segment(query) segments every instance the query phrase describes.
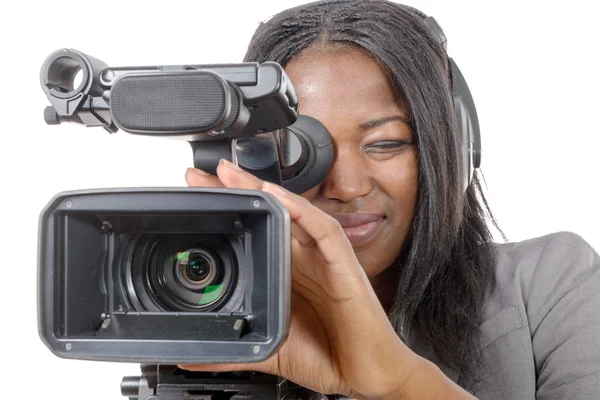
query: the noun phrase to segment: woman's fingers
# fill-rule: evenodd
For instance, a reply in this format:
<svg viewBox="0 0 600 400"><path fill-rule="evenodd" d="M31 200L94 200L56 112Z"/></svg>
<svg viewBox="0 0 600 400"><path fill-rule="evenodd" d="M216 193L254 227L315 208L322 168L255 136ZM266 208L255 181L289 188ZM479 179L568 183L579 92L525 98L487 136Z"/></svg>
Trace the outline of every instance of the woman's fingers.
<svg viewBox="0 0 600 400"><path fill-rule="evenodd" d="M368 293L370 287L368 278L359 263L350 244L337 220L312 205L309 201L278 186L266 183L263 190L272 194L286 207L292 220L292 224L297 226L296 235L292 244L292 272L295 285L300 285L302 292L328 307L327 304L352 303L351 308L358 306L359 293Z"/></svg>
<svg viewBox="0 0 600 400"><path fill-rule="evenodd" d="M185 175L185 179L188 186L193 187L207 187L224 188L223 184L217 176L211 175L199 169L192 168L188 168Z"/></svg>
<svg viewBox="0 0 600 400"><path fill-rule="evenodd" d="M278 359L279 355L277 353L263 361L251 363L230 363L208 364L179 364L178 367L182 369L190 371L213 372L249 371L252 371L275 375L281 375L281 371L279 369L279 363Z"/></svg>
<svg viewBox="0 0 600 400"><path fill-rule="evenodd" d="M259 362L249 363L229 363L207 364L179 364L178 367L182 369L192 371L215 372L247 371L253 371L276 375L281 375L281 371L279 369L278 354L275 354L265 360Z"/></svg>
<svg viewBox="0 0 600 400"><path fill-rule="evenodd" d="M239 168L229 161L223 160L219 165L217 169L217 173L221 181L226 187L233 188L253 190L262 190L266 182L247 172ZM306 246L314 245L314 240L310 235L306 233L304 229L296 223L292 223L291 230L292 237L293 237L302 244Z"/></svg>
<svg viewBox="0 0 600 400"><path fill-rule="evenodd" d="M229 161L223 160L219 165L217 169L217 173L222 183L229 188L233 188L255 190L262 190L266 182L247 172L242 170ZM304 246L314 246L314 240L302 227L295 223L292 223L291 230L292 237Z"/></svg>
<svg viewBox="0 0 600 400"><path fill-rule="evenodd" d="M186 176L190 183L197 185L252 190L262 190L274 196L285 206L289 213L292 221L292 235L295 247L299 247L293 257L299 261L303 258L307 262L307 250L312 256L312 261L316 261L315 256L331 266L327 271L321 271L310 273L310 275L316 274L327 281L343 278L352 280L351 276L358 277L362 280L366 279L364 272L358 264L352 248L337 220L312 205L307 199L286 190L280 186L266 182L243 170L227 160L221 160L217 168L217 177L206 175L196 170L189 170ZM348 269L350 265L356 265L359 267Z"/></svg>
<svg viewBox="0 0 600 400"><path fill-rule="evenodd" d="M346 263L350 261L356 262L356 259L347 259L354 254L353 250L337 220L315 207L307 200L276 185L265 183L263 186L263 190L275 196L287 209L290 214L290 218L310 236L314 240L325 260L329 264L334 265ZM301 244L306 244L306 238L302 239Z"/></svg>
<svg viewBox="0 0 600 400"><path fill-rule="evenodd" d="M189 186L198 187L206 187L229 188L255 190L261 190L263 181L251 174L243 170L227 160L222 159L217 167L217 176L211 175L199 169L193 168L188 168L185 175L186 182Z"/></svg>
<svg viewBox="0 0 600 400"><path fill-rule="evenodd" d="M244 363L232 364L200 364L196 365L186 364L182 364L178 365L179 368L190 371L211 372L220 372L243 371L253 371L271 374L277 374L278 372L273 369L274 363L269 359L262 362L242 364Z"/></svg>
<svg viewBox="0 0 600 400"><path fill-rule="evenodd" d="M239 371L245 369L247 370L250 369L248 364L245 365L241 364L200 364L196 365L192 364L181 364L177 366L181 369L190 371L207 372L224 372Z"/></svg>
<svg viewBox="0 0 600 400"><path fill-rule="evenodd" d="M235 189L260 190L263 185L263 180L260 179L248 172L243 170L231 162L227 160L222 159L217 167L217 175L223 183L225 187Z"/></svg>
<svg viewBox="0 0 600 400"><path fill-rule="evenodd" d="M316 247L316 241L312 237L306 230L296 223L292 221L291 228L291 233L292 239L296 241L299 246L306 248Z"/></svg>

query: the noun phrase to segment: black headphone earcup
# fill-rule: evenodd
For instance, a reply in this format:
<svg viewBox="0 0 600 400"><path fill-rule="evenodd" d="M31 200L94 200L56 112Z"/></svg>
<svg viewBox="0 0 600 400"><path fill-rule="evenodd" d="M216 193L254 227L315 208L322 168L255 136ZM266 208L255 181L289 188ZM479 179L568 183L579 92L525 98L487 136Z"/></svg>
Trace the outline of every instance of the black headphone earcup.
<svg viewBox="0 0 600 400"><path fill-rule="evenodd" d="M473 177L474 170L480 167L481 161L481 143L479 122L474 101L471 94L470 90L462 73L452 58L448 58L452 72L452 89L456 118L460 134L462 153L464 188L468 187Z"/></svg>
<svg viewBox="0 0 600 400"><path fill-rule="evenodd" d="M462 73L452 58L448 57L450 69L450 78L452 85L452 90L456 119L459 131L462 158L463 182L463 189L466 190L471 182L474 174L475 169L479 168L481 163L481 142L479 122L474 101L466 81ZM446 51L447 47L447 39L441 27L433 17L427 16L423 13L411 7L410 7L416 14L424 18L424 22Z"/></svg>

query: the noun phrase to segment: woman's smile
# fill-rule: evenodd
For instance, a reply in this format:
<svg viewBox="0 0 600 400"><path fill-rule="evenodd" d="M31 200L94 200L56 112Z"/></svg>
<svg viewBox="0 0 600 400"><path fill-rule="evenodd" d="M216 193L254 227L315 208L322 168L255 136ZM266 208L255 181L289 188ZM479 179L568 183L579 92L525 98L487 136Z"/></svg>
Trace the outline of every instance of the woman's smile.
<svg viewBox="0 0 600 400"><path fill-rule="evenodd" d="M350 214L336 214L332 216L339 221L347 238L353 245L367 242L378 234L386 216L381 214L365 213L352 213Z"/></svg>

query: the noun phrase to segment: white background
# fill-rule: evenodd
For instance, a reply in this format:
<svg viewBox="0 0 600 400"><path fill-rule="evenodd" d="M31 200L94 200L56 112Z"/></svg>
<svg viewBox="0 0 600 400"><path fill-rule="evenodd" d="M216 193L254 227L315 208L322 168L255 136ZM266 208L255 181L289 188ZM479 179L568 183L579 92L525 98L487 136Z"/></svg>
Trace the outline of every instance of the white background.
<svg viewBox="0 0 600 400"><path fill-rule="evenodd" d="M46 126L42 114L48 102L39 84L39 71L43 61L52 51L65 47L75 48L114 66L232 62L240 62L256 24L276 12L304 1L160 1L101 1L49 1L37 3L12 2L2 7L2 74L0 159L2 222L0 240L2 265L1 296L2 389L4 398L54 397L64 399L120 399L121 376L138 373L138 365L62 360L51 354L38 337L36 315L36 256L38 215L41 209L56 192L73 189L124 186L183 186L185 169L192 164L188 143L136 137L120 132L112 136L100 128L88 128L72 125ZM447 34L450 52L466 76L478 108L483 138L483 166L490 203L509 240L520 240L561 230L574 231L600 250L600 196L598 192L599 154L600 64L598 60L599 38L593 0L573 0L569 2L523 0L483 1L414 0L406 2L437 18Z"/></svg>

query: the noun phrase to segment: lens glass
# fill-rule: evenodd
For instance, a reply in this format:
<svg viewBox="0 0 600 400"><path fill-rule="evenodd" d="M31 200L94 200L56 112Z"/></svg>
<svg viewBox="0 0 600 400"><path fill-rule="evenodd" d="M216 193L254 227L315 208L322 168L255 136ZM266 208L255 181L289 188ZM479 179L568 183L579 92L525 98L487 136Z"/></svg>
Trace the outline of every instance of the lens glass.
<svg viewBox="0 0 600 400"><path fill-rule="evenodd" d="M124 270L125 286L133 299L137 299L139 304L134 307L150 310L156 307L160 310L169 311L216 311L224 306L235 289L238 272L237 258L227 240L220 240L213 235L149 235L145 235L127 245L127 263Z"/></svg>
<svg viewBox="0 0 600 400"><path fill-rule="evenodd" d="M190 257L190 252L178 253L177 258L180 263L184 262L185 266L184 270L186 279L194 283L204 281L208 277L211 270L210 262L206 257L202 255L198 255Z"/></svg>
<svg viewBox="0 0 600 400"><path fill-rule="evenodd" d="M176 253L174 265L173 266L177 282L181 287L170 285L173 293L180 297L184 298L189 297L181 290L186 289L195 293L195 302L201 306L212 303L223 294L225 288L224 283L225 270L222 263L217 260L214 254L209 249L195 248Z"/></svg>

